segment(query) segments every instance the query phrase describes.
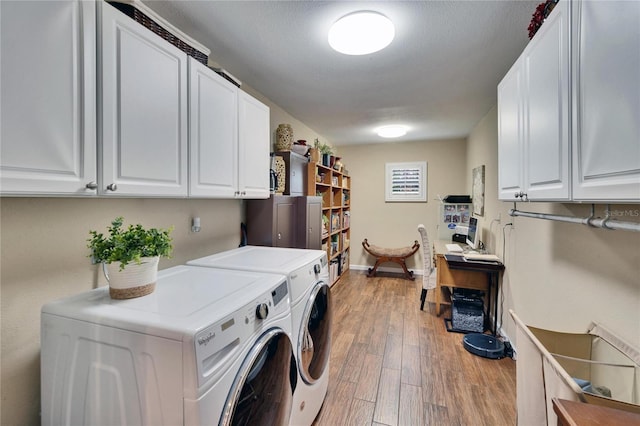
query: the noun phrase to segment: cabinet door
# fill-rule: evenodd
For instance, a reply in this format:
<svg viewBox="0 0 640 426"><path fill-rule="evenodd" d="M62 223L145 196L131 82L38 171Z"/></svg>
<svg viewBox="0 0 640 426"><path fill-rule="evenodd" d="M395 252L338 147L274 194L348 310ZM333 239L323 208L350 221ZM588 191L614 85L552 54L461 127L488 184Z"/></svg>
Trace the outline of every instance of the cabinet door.
<svg viewBox="0 0 640 426"><path fill-rule="evenodd" d="M238 90L239 113L238 117L239 159L239 198L269 198L270 127L269 108L242 90Z"/></svg>
<svg viewBox="0 0 640 426"><path fill-rule="evenodd" d="M276 226L274 236L273 246L278 247L295 247L295 227L296 213L295 197L283 196L281 197L276 197L276 201L274 205L274 213L275 217L274 221Z"/></svg>
<svg viewBox="0 0 640 426"><path fill-rule="evenodd" d="M189 191L190 196L234 198L238 186L237 97L237 88L193 58L189 58L189 117L190 129L189 142L190 146Z"/></svg>
<svg viewBox="0 0 640 426"><path fill-rule="evenodd" d="M316 196L297 196L296 199L297 216L296 223L296 232L297 242L295 247L305 249L321 249L322 245L322 197Z"/></svg>
<svg viewBox="0 0 640 426"><path fill-rule="evenodd" d="M576 200L640 201L640 91L639 87L640 65L640 32L637 27L640 20L640 2L632 1L599 2L593 1L584 1L575 5L573 16L574 41L573 48L574 80L573 87L575 148L573 154L573 193Z"/></svg>
<svg viewBox="0 0 640 426"><path fill-rule="evenodd" d="M2 55L0 74L0 112L0 187L3 195L20 194L52 194L95 195L96 170L95 17L95 2L73 1L52 2L0 1L0 39Z"/></svg>
<svg viewBox="0 0 640 426"><path fill-rule="evenodd" d="M523 72L522 61L519 59L505 76L498 86L498 136L499 200L517 200L516 194L522 193L523 172L522 168L523 138L523 106L522 102L523 92L522 88L523 82Z"/></svg>
<svg viewBox="0 0 640 426"><path fill-rule="evenodd" d="M187 55L175 47L105 2L101 2L101 42L102 124L100 160L101 176L100 192L105 195L172 196L186 196L188 192L187 171Z"/></svg>
<svg viewBox="0 0 640 426"><path fill-rule="evenodd" d="M570 73L569 54L570 50L569 29L569 2L564 1L557 4L551 14L526 48L523 56L525 71L525 79L524 164L524 192L529 200L568 200L570 196L570 157L569 153L570 135L569 131L570 123L569 111L570 103Z"/></svg>

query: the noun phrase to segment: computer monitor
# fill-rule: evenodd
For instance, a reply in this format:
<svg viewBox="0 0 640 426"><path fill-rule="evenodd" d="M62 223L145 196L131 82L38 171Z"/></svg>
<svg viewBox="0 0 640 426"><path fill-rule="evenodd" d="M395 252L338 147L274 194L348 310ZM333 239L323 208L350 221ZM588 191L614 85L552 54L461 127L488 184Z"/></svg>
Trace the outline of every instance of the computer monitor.
<svg viewBox="0 0 640 426"><path fill-rule="evenodd" d="M480 232L479 231L477 222L477 218L473 217L470 217L467 237L466 240L466 244L471 248L475 250L479 248L479 236Z"/></svg>

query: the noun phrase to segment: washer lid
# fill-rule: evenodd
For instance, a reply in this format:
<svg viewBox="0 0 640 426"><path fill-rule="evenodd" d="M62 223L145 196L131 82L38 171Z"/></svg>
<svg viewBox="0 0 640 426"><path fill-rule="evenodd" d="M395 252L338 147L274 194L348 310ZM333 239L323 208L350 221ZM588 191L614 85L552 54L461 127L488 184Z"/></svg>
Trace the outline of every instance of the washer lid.
<svg viewBox="0 0 640 426"><path fill-rule="evenodd" d="M107 286L74 296L49 303L42 307L42 312L94 323L161 336L182 341L184 335L192 335L199 330L231 314L257 298L269 292L287 279L283 275L183 266L179 266L159 272L155 291L147 296L124 300L110 299Z"/></svg>
<svg viewBox="0 0 640 426"><path fill-rule="evenodd" d="M318 250L253 246L246 246L201 258L192 260L186 263L190 265L245 270L270 272L284 274L288 275L299 268L310 264L323 258L325 259L324 263L326 264L326 252Z"/></svg>

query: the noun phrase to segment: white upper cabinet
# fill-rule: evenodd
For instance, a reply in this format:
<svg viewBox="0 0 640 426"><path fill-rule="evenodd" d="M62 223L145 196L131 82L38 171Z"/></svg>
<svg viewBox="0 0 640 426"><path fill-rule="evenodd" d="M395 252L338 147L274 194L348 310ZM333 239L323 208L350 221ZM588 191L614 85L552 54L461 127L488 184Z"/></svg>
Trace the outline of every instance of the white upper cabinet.
<svg viewBox="0 0 640 426"><path fill-rule="evenodd" d="M569 52L570 48L569 27L569 3L564 1L557 4L553 11L498 87L499 153L499 200L549 200L562 201L570 199L570 78Z"/></svg>
<svg viewBox="0 0 640 426"><path fill-rule="evenodd" d="M239 131L238 135L239 143L239 198L269 198L270 124L270 111L268 107L243 91L238 90L238 107Z"/></svg>
<svg viewBox="0 0 640 426"><path fill-rule="evenodd" d="M190 167L189 195L196 197L223 198L269 198L269 156L270 112L268 107L230 83L207 67L190 58L189 63L189 73Z"/></svg>
<svg viewBox="0 0 640 426"><path fill-rule="evenodd" d="M570 78L571 72L569 60L570 46L570 18L568 1L561 1L556 6L541 28L531 41L523 56L525 71L525 120L524 127L525 143L524 162L525 184L524 189L525 197L532 200L570 200Z"/></svg>
<svg viewBox="0 0 640 426"><path fill-rule="evenodd" d="M201 197L235 198L238 189L238 89L233 85L204 65L189 57L189 81L190 167L189 195Z"/></svg>
<svg viewBox="0 0 640 426"><path fill-rule="evenodd" d="M574 79L573 83L574 121L573 181L574 187L574 199L584 201L601 200L627 202L640 202L640 1L622 1L608 2L586 1L575 4L573 13L574 33L578 35L573 45Z"/></svg>
<svg viewBox="0 0 640 426"><path fill-rule="evenodd" d="M103 195L128 196L188 196L187 167L187 55L146 28L106 3L100 2L101 41L99 78L101 82L101 97L102 101L99 161L101 175L99 193Z"/></svg>
<svg viewBox="0 0 640 426"><path fill-rule="evenodd" d="M0 87L1 110L0 121L0 190L3 195L96 195L96 103L95 2L72 1L0 1L1 78Z"/></svg>
<svg viewBox="0 0 640 426"><path fill-rule="evenodd" d="M499 140L499 199L504 200L527 200L614 202L640 202L640 90L638 85L640 73L640 1L560 1L498 88ZM518 192L513 167L515 146L521 146L522 191ZM517 95L513 74L520 72L524 81L522 90ZM513 143L514 135L522 135L520 145ZM521 105L515 105L515 97L521 97Z"/></svg>
<svg viewBox="0 0 640 426"><path fill-rule="evenodd" d="M524 105L523 98L523 71L522 60L518 60L505 76L498 86L498 129L499 199L504 200L516 200L523 191L523 153L524 149L523 112Z"/></svg>

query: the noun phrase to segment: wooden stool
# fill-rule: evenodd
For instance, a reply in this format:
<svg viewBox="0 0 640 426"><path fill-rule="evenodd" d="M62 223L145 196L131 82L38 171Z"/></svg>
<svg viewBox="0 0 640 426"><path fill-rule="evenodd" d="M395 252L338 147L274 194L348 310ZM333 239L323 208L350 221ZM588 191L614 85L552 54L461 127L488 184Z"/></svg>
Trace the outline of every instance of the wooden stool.
<svg viewBox="0 0 640 426"><path fill-rule="evenodd" d="M405 278L412 280L414 280L413 271L408 271L405 261L406 258L410 257L416 253L420 246L417 240L414 242L413 246L409 246L401 248L392 248L394 249L385 248L369 244L366 238L362 243L363 246L366 252L377 258L374 267L368 269L368 276L370 277L375 276L378 266L385 262L394 262L399 264L403 269L405 274Z"/></svg>

